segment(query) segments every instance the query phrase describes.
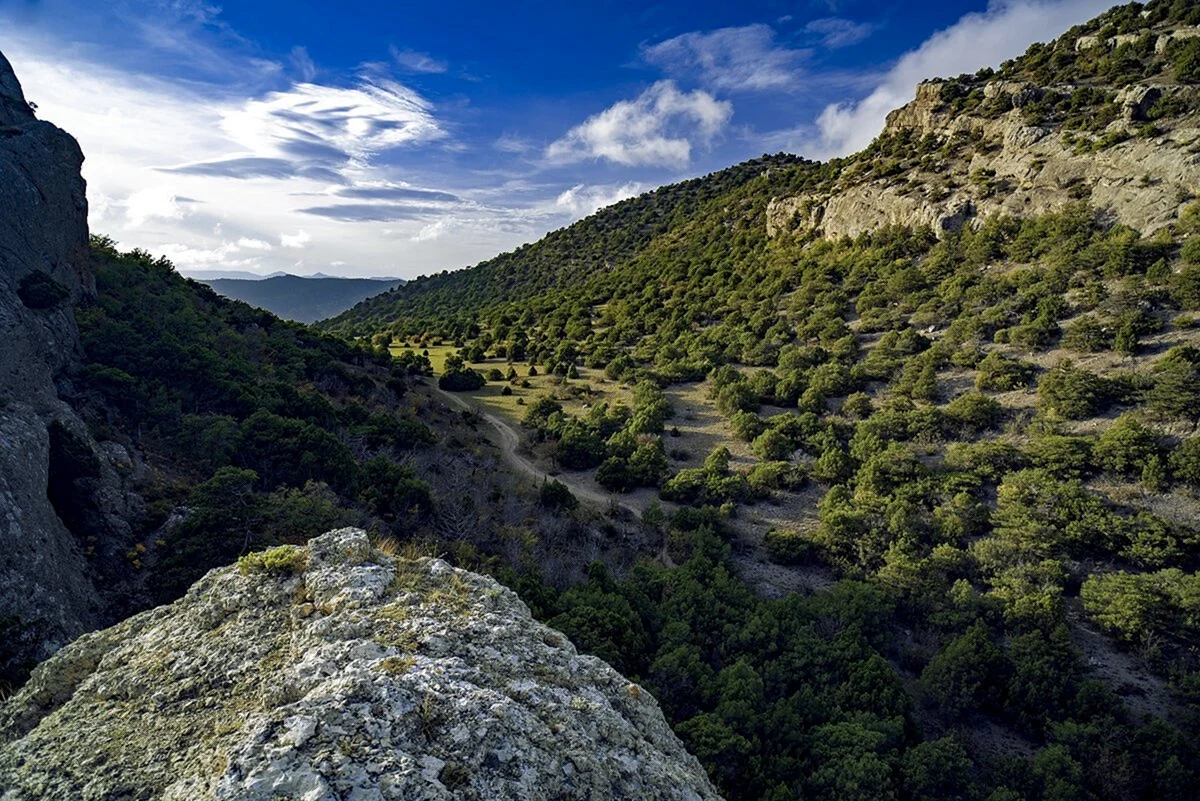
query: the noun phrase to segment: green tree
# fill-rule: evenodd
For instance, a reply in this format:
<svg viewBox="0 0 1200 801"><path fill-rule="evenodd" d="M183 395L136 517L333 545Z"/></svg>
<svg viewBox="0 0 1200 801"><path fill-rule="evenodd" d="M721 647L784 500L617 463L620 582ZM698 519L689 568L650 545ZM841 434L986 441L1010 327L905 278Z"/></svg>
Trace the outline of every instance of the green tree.
<svg viewBox="0 0 1200 801"><path fill-rule="evenodd" d="M979 620L963 634L953 640L928 663L920 677L922 692L945 714L960 717L968 713L993 709L1000 702L1008 668L1005 655L994 642L986 624Z"/></svg>

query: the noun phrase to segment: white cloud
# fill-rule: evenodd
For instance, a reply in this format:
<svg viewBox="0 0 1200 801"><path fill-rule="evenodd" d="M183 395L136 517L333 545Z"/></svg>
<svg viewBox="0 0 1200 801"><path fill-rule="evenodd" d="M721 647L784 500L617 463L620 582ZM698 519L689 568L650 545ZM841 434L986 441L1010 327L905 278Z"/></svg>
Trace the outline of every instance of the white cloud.
<svg viewBox="0 0 1200 801"><path fill-rule="evenodd" d="M800 77L799 64L809 55L808 51L792 49L776 45L774 30L763 23L741 27L729 27L707 33L690 32L642 49L643 59L677 76L698 75L704 85L717 89L732 91L755 91L792 89L797 85Z"/></svg>
<svg viewBox="0 0 1200 801"><path fill-rule="evenodd" d="M547 159L553 163L567 163L599 158L627 166L686 166L690 161L693 141L707 145L727 124L732 114L732 105L725 101L719 101L705 91L681 92L672 80L656 82L634 100L621 101L584 121L546 149Z"/></svg>
<svg viewBox="0 0 1200 801"><path fill-rule="evenodd" d="M1112 0L993 0L986 11L966 15L950 27L933 35L918 48L902 56L877 87L865 98L857 102L828 105L817 119L816 131L798 138L794 147L808 157L821 158L844 155L862 149L882 130L886 114L915 97L915 87L922 80L936 76L948 77L996 65L1025 51L1032 36L1056 36L1070 27L1090 19L1108 8Z"/></svg>
<svg viewBox="0 0 1200 801"><path fill-rule="evenodd" d="M240 248L252 250L270 251L274 248L270 243L263 240L245 237L237 239L237 244Z"/></svg>
<svg viewBox="0 0 1200 801"><path fill-rule="evenodd" d="M620 185L610 186L590 186L578 184L563 192L555 199L555 206L569 212L573 218L585 217L603 208L640 194L648 188L638 182L628 182Z"/></svg>
<svg viewBox="0 0 1200 801"><path fill-rule="evenodd" d="M179 220L186 215L178 197L167 187L156 186L133 193L125 201L125 215L130 225L137 227L152 219Z"/></svg>
<svg viewBox="0 0 1200 801"><path fill-rule="evenodd" d="M389 50L395 62L403 68L411 72L436 74L445 73L448 68L448 63L434 58L428 54L408 49L400 49L393 47Z"/></svg>
<svg viewBox="0 0 1200 801"><path fill-rule="evenodd" d="M364 80L358 87L346 88L307 83L297 84L285 91L271 93L261 100L252 100L222 113L221 127L231 140L255 156L279 157L291 162L306 162L339 170L346 160L363 160L383 150L439 140L446 135L431 114L432 105L415 92L393 80Z"/></svg>
<svg viewBox="0 0 1200 801"><path fill-rule="evenodd" d="M286 248L300 248L312 241L312 236L303 230L299 230L296 234L280 234L280 246Z"/></svg>
<svg viewBox="0 0 1200 801"><path fill-rule="evenodd" d="M805 27L804 32L821 36L821 42L826 48L835 49L852 45L862 41L869 37L877 27L870 23L857 23L851 20L837 17L828 17L810 21Z"/></svg>
<svg viewBox="0 0 1200 801"><path fill-rule="evenodd" d="M451 223L451 219L446 216L422 227L419 231L409 239L413 242L425 242L435 240L449 232Z"/></svg>

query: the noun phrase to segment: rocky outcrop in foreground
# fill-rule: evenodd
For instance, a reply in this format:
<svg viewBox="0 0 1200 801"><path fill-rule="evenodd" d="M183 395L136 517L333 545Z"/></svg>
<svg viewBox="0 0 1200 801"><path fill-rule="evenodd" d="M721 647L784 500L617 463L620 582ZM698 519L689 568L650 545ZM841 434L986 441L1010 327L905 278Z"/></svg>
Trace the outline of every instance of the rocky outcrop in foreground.
<svg viewBox="0 0 1200 801"><path fill-rule="evenodd" d="M699 764L670 731L653 697L597 658L578 654L566 637L536 622L516 595L488 578L453 568L440 560L392 558L373 548L362 530L342 529L315 539L305 548L286 547L244 558L239 566L212 571L172 605L149 610L109 629L86 635L37 668L26 686L0 708L0 786L3 800L93 798L268 799L718 799Z"/></svg>

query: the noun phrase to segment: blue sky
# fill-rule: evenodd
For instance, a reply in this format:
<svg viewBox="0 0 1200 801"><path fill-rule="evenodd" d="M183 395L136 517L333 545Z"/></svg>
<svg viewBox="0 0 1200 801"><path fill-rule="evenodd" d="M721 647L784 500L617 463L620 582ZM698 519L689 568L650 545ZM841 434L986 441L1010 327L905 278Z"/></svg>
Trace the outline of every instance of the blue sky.
<svg viewBox="0 0 1200 801"><path fill-rule="evenodd" d="M42 116L74 133L85 150L92 230L172 258L181 269L411 276L465 266L538 237L624 197L769 152L788 151L819 159L855 151L877 134L887 111L909 100L920 78L965 72L997 63L1106 9L1105 0L965 0L932 3L801 0L633 3L243 1L220 6L199 0L0 0L0 44Z"/></svg>

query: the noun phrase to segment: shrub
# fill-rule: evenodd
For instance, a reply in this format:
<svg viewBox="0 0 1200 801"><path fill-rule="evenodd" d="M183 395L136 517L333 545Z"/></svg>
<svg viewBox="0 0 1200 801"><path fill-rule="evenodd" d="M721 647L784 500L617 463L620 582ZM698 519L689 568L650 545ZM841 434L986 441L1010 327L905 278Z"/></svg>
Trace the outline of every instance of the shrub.
<svg viewBox="0 0 1200 801"><path fill-rule="evenodd" d="M863 392L857 392L848 395L842 405L841 412L844 415L855 418L860 420L865 419L871 415L874 409L870 396Z"/></svg>
<svg viewBox="0 0 1200 801"><path fill-rule="evenodd" d="M762 459L768 461L781 461L789 459L795 448L795 443L789 438L773 429L768 429L754 439L751 448L754 453Z"/></svg>
<svg viewBox="0 0 1200 801"><path fill-rule="evenodd" d="M1065 348L1081 352L1097 352L1112 349L1114 342L1114 334L1110 327L1105 325L1094 315L1085 315L1075 322L1066 327L1062 343Z"/></svg>
<svg viewBox="0 0 1200 801"><path fill-rule="evenodd" d="M771 561L781 564L796 564L801 563L808 559L813 553L813 544L796 531L771 527L767 532L764 538L764 546Z"/></svg>
<svg viewBox="0 0 1200 801"><path fill-rule="evenodd" d="M972 432L990 429L998 425L1002 418L1003 410L1000 404L992 398L978 393L969 393L961 396L952 401L946 408L946 415L961 429Z"/></svg>
<svg viewBox="0 0 1200 801"><path fill-rule="evenodd" d="M24 276L19 283L17 293L23 304L30 309L42 310L56 307L68 299L70 294L67 288L44 272L34 271Z"/></svg>
<svg viewBox="0 0 1200 801"><path fill-rule="evenodd" d="M439 388L448 391L460 392L477 390L483 387L486 382L483 375L473 369L460 369L448 372L442 375L438 381Z"/></svg>
<svg viewBox="0 0 1200 801"><path fill-rule="evenodd" d="M755 412L743 411L737 411L731 418L730 424L735 436L746 442L750 442L763 433L767 425Z"/></svg>
<svg viewBox="0 0 1200 801"><path fill-rule="evenodd" d="M1200 437L1194 437L1181 441L1170 454L1169 461L1170 469L1176 480L1194 487L1200 487Z"/></svg>
<svg viewBox="0 0 1200 801"><path fill-rule="evenodd" d="M567 486L558 480L551 480L542 484L539 493L539 500L542 506L552 509L576 509L579 504L578 500Z"/></svg>
<svg viewBox="0 0 1200 801"><path fill-rule="evenodd" d="M1153 382L1144 395L1148 407L1155 415L1168 419L1184 419L1194 421L1200 418L1200 350L1190 346L1174 347L1154 364L1151 374Z"/></svg>
<svg viewBox="0 0 1200 801"><path fill-rule="evenodd" d="M1111 400L1109 384L1101 377L1074 366L1071 362L1066 361L1048 371L1038 384L1039 406L1048 413L1070 419L1081 419L1094 416L1108 406Z"/></svg>
<svg viewBox="0 0 1200 801"><path fill-rule="evenodd" d="M1034 365L993 352L987 355L978 365L978 375L976 379L976 387L981 390L990 391L1008 391L1028 386L1033 382L1035 371Z"/></svg>
<svg viewBox="0 0 1200 801"><path fill-rule="evenodd" d="M1150 459L1158 454L1159 444L1156 435L1132 415L1123 415L1100 436L1093 449L1093 462L1100 469L1114 474L1132 476L1141 474Z"/></svg>
<svg viewBox="0 0 1200 801"><path fill-rule="evenodd" d="M1031 464L1035 467L1046 470L1060 479L1081 478L1092 471L1092 440L1082 437L1055 435L1043 435L1032 440L1025 450Z"/></svg>
<svg viewBox="0 0 1200 801"><path fill-rule="evenodd" d="M283 545L262 551L254 552L240 557L237 563L239 572L243 575L259 573L281 577L294 575L303 572L307 566L307 555L303 550L291 545Z"/></svg>

